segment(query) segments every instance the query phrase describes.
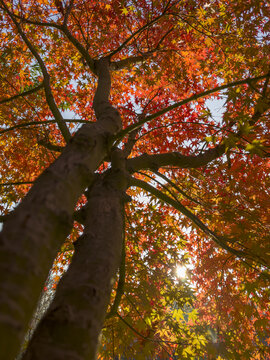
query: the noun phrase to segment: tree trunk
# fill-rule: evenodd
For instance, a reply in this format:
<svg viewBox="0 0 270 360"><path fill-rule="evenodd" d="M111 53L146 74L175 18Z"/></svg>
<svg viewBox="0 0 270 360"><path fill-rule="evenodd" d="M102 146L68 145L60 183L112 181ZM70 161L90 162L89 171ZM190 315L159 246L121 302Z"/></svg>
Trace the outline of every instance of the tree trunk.
<svg viewBox="0 0 270 360"><path fill-rule="evenodd" d="M72 225L72 216L76 202L85 189L92 181L94 172L107 154L111 136L117 133L121 128L121 119L119 114L110 104L108 99L110 88L110 78L108 61L100 61L96 63L99 81L94 101L94 107L97 117L97 123L84 125L70 141L60 156L37 180L27 195L5 223L0 238L0 359L7 360L13 360L19 350L21 342L38 300L41 290L57 252L69 233Z"/></svg>
<svg viewBox="0 0 270 360"><path fill-rule="evenodd" d="M119 175L112 174L94 184L90 192L90 196L86 209L86 220L84 233L75 243L75 252L70 267L59 283L54 300L36 330L22 360L58 360L62 359L69 360L95 359L98 343L98 338L102 327L110 297L114 277L120 262L123 237L123 192L115 188L115 180Z"/></svg>

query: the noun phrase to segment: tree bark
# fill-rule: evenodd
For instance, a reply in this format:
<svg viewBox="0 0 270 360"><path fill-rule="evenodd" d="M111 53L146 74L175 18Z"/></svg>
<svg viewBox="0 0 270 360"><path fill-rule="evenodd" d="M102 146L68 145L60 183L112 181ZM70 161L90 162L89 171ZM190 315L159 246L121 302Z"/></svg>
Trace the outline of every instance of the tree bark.
<svg viewBox="0 0 270 360"><path fill-rule="evenodd" d="M121 119L119 114L110 104L108 99L110 87L109 63L104 61L96 64L99 81L94 103L94 107L97 114L97 123L84 125L70 141L60 156L37 180L23 201L8 218L0 235L0 359L6 360L13 359L19 350L21 342L38 300L41 290L53 261L61 245L68 235L72 225L72 215L78 198L92 181L94 172L109 151L110 138L121 129Z"/></svg>
<svg viewBox="0 0 270 360"><path fill-rule="evenodd" d="M94 184L90 192L90 196L86 209L86 221L83 235L75 243L75 252L70 267L59 283L55 297L49 309L37 328L22 360L57 360L61 359L70 360L90 360L95 359L98 345L98 339L105 317L115 274L120 263L123 237L123 181L121 172L113 173Z"/></svg>

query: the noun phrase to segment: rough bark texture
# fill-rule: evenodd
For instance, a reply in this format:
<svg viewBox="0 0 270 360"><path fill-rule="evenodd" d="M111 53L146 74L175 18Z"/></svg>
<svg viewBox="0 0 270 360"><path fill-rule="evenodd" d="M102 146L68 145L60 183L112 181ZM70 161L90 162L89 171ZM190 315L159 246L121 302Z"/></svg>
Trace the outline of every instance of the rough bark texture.
<svg viewBox="0 0 270 360"><path fill-rule="evenodd" d="M123 193L115 188L115 183L118 188L119 181L114 181L121 174L117 174L96 183L91 190L86 212L86 220L84 234L75 242L75 252L69 269L59 283L56 294L52 304L37 328L22 360L57 360L61 359L70 360L95 359L99 337L109 300L114 277L120 262L123 237Z"/></svg>
<svg viewBox="0 0 270 360"><path fill-rule="evenodd" d="M221 156L225 153L225 148L226 148L224 144L220 144L215 147L207 150L205 152L198 155L183 155L178 152L172 152L168 153L151 155L147 154L142 155L134 158L128 159L127 164L127 168L131 173L135 172L139 170L147 169L157 171L160 167L165 166L176 166L180 168L196 168L204 166L215 159Z"/></svg>
<svg viewBox="0 0 270 360"><path fill-rule="evenodd" d="M58 159L41 175L23 201L5 223L0 238L0 359L6 360L13 359L18 351L29 321L34 310L47 274L59 248L70 231L72 224L72 215L76 203L79 197L92 180L93 174L99 164L107 154L110 137L118 132L121 128L121 119L117 111L113 109L108 100L108 96L110 88L110 78L108 62L102 62L102 64L97 63L97 72L99 77L97 93L94 101L97 115L97 123L84 125L66 147ZM106 116L102 116L102 108L106 110ZM109 112L109 108L114 110Z"/></svg>

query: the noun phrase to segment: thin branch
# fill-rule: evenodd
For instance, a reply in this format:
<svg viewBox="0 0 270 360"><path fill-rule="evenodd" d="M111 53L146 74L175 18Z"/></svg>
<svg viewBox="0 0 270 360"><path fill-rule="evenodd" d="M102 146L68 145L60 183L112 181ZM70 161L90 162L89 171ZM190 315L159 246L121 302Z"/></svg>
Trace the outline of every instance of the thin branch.
<svg viewBox="0 0 270 360"><path fill-rule="evenodd" d="M173 152L153 155L145 154L127 160L127 167L130 173L133 173L139 170L150 170L154 172L157 172L159 168L166 166L175 166L179 168L190 168L195 169L206 165L212 161L220 157L226 153L226 145L224 140L219 144L214 147L215 148L210 148L204 152L197 155L183 155L178 152ZM269 106L267 103L262 110L257 110L254 114L249 122L249 124L253 126L263 113ZM241 138L241 129L235 135Z"/></svg>
<svg viewBox="0 0 270 360"><path fill-rule="evenodd" d="M155 49L159 50L157 49L159 49L161 44L170 33L174 30L174 26L172 27L166 32L165 33L158 42Z"/></svg>
<svg viewBox="0 0 270 360"><path fill-rule="evenodd" d="M33 181L26 181L24 182L14 182L4 183L0 183L0 187L3 186L9 186L24 185L32 184L35 182Z"/></svg>
<svg viewBox="0 0 270 360"><path fill-rule="evenodd" d="M235 249L228 245L228 242L233 243L235 241L226 239L218 235L207 227L199 218L178 201L176 201L147 183L139 179L131 178L130 181L130 185L133 186L139 187L149 192L157 197L162 201L172 206L179 211L184 215L190 219L193 223L207 235L211 237L217 245L218 245L222 248L240 258L240 259L244 258L248 258L270 269L270 267L264 260L259 257L255 255L249 254L244 251ZM238 245L243 246L239 242Z"/></svg>
<svg viewBox="0 0 270 360"><path fill-rule="evenodd" d="M223 155L226 151L226 144L225 139L219 144L214 147L207 150L203 153L196 155L183 155L178 152L174 152L154 155L143 154L143 155L127 160L127 168L129 168L130 173L140 170L146 169L151 170L155 172L161 167L170 165L173 166L177 166L181 168L196 168L204 166ZM262 107L255 106L255 111L249 122L248 122L250 126L254 126L263 113L268 109L270 105L268 102L264 102ZM242 134L242 129L239 130L235 135L240 138Z"/></svg>
<svg viewBox="0 0 270 360"><path fill-rule="evenodd" d="M70 0L70 2L67 8L66 12L64 16L64 19L63 24L66 25L68 21L68 18L71 12L73 6L74 0Z"/></svg>
<svg viewBox="0 0 270 360"><path fill-rule="evenodd" d="M252 90L259 94L261 97L262 95L258 89L251 83L253 82L249 82L248 84Z"/></svg>
<svg viewBox="0 0 270 360"><path fill-rule="evenodd" d="M161 43L165 38L173 29L173 28L166 32L166 33L159 42L155 48L147 52L143 53L139 55L131 56L127 58L120 60L111 62L110 65L111 70L120 70L127 67L127 66L139 63L141 63L152 56L154 53L161 52L165 52L169 50L163 50L165 49L160 50L159 47Z"/></svg>
<svg viewBox="0 0 270 360"><path fill-rule="evenodd" d="M252 78L248 78L219 86L213 88L191 96L185 99L175 103L151 115L146 116L136 123L119 132L118 138L123 138L127 134L133 130L139 128L146 123L168 112L181 106L189 103L206 96L220 91L226 89L240 85L247 84L253 81L258 81L262 79L269 78L270 74L268 73L266 74Z"/></svg>
<svg viewBox="0 0 270 360"><path fill-rule="evenodd" d="M152 340L154 339L151 339L145 336L139 332L131 325L118 313L116 313L116 314L122 322L124 322L126 326L127 326L136 334L140 337L146 340L154 341Z"/></svg>
<svg viewBox="0 0 270 360"><path fill-rule="evenodd" d="M169 184L181 194L188 199L193 202L199 205L204 207L206 205L204 205L197 200L193 198L190 196L176 185L176 184L163 174L157 171L158 172L154 172L156 175L160 177L164 180L168 182L168 184Z"/></svg>
<svg viewBox="0 0 270 360"><path fill-rule="evenodd" d="M85 60L91 71L95 74L96 74L96 71L94 61L91 57L89 53L85 47L75 38L69 30L66 25L64 25L59 28L62 30L62 31L70 41L77 49Z"/></svg>
<svg viewBox="0 0 270 360"><path fill-rule="evenodd" d="M91 71L95 74L95 70L94 61L89 54L87 50L72 34L69 30L67 26L67 24L64 18L64 22L62 25L51 22L43 22L27 19L23 17L13 14L12 13L13 16L18 18L22 21L33 25L49 27L55 28L63 32L70 41L77 49L85 60L89 67ZM3 0L1 0L2 3Z"/></svg>
<svg viewBox="0 0 270 360"><path fill-rule="evenodd" d="M68 5L66 9L67 9L64 16L63 24L58 24L60 23L42 21L32 20L19 15L13 13L13 16L25 23L27 23L33 25L48 27L54 28L59 30L63 30L63 26L64 28L67 24L68 18L72 10L73 4L74 4L74 0L70 0L70 4Z"/></svg>
<svg viewBox="0 0 270 360"><path fill-rule="evenodd" d="M169 10L178 3L178 1L174 3L170 6L170 1L168 1L168 2L164 8L163 12L158 16L153 19L138 29L127 38L119 47L114 50L108 55L110 58L121 51L136 35L138 35L146 29L148 29L155 23L159 20L166 15L171 15L169 14L168 13L168 9Z"/></svg>
<svg viewBox="0 0 270 360"><path fill-rule="evenodd" d="M1 130L0 131L0 135L20 128L26 128L29 126L42 126L53 123L57 123L57 121L55 120L46 120L44 121L35 121L18 124L8 128ZM87 120L77 119L63 119L65 122L70 123L91 123L91 122Z"/></svg>
<svg viewBox="0 0 270 360"><path fill-rule="evenodd" d="M13 16L19 20L25 23L31 24L32 25L43 26L55 28L60 30L62 25L54 22L46 22L34 20L29 19L24 17L17 14L12 13Z"/></svg>
<svg viewBox="0 0 270 360"><path fill-rule="evenodd" d="M220 130L223 130L229 133L235 134L236 133L229 129L226 129L226 127L220 127L219 125L215 125L202 122L188 121L176 121L163 125L154 127L150 130L146 132L139 136L138 140L139 140L144 137L151 133L153 131L165 128L171 127L178 124L182 124L186 125L187 124L192 125L196 125L205 127L216 128ZM170 131L172 132L176 131L174 129Z"/></svg>
<svg viewBox="0 0 270 360"><path fill-rule="evenodd" d="M137 173L147 177L154 181L170 194L175 200L176 201L178 201L177 196L164 184L163 184L154 177L149 175L150 174L146 174L138 171Z"/></svg>
<svg viewBox="0 0 270 360"><path fill-rule="evenodd" d="M15 17L13 13L7 7L3 0L0 1L3 7L7 13L10 17L17 29L23 40L37 61L41 69L43 76L43 81L45 92L46 99L49 107L53 115L66 142L70 139L71 136L68 128L66 124L63 120L62 116L56 104L51 90L50 81L50 76L44 63L42 59L37 51L24 32Z"/></svg>
<svg viewBox="0 0 270 360"><path fill-rule="evenodd" d="M143 316L142 315L130 299L130 298L126 293L125 295L127 300L132 306L136 312L140 317L145 324L149 329L150 331L154 332L154 331L146 322ZM149 338L147 338L151 341L157 342L161 348L167 352L170 355L166 348L161 344L164 343L168 343L172 344L172 343L176 344L176 342L173 342L161 340L157 340ZM183 344L185 343L180 343ZM178 344L180 344L179 342Z"/></svg>
<svg viewBox="0 0 270 360"><path fill-rule="evenodd" d="M34 112L39 118L39 115L35 108L32 104L32 103L27 100L27 97L24 97L23 95L22 99ZM0 73L0 76L3 80L4 81L8 83L10 87L11 86L17 93L17 90L15 86L6 78L3 78Z"/></svg>
<svg viewBox="0 0 270 360"><path fill-rule="evenodd" d="M23 92L16 95L12 96L11 97L0 100L0 105L14 100L18 98L26 96L36 92L45 86L44 85L42 82L41 84L36 87Z"/></svg>
<svg viewBox="0 0 270 360"><path fill-rule="evenodd" d="M90 48L89 47L89 27L91 15L87 14L87 24L83 23L84 28L88 29L87 30L87 34L84 34L81 18L84 10L81 9L80 15L79 13L77 17L76 11L72 13L72 17L74 21L74 22L79 30L80 33L86 45L86 49ZM85 2L83 4L86 12L88 12Z"/></svg>
<svg viewBox="0 0 270 360"><path fill-rule="evenodd" d="M158 16L138 29L127 38L119 47L112 51L109 55L110 58L122 50L133 38L147 28L148 28L156 22L165 15L163 12L162 14Z"/></svg>
<svg viewBox="0 0 270 360"><path fill-rule="evenodd" d="M184 19L180 16L176 14L177 17L181 19L181 20L187 24L196 31L205 36L206 37L210 38L213 43L215 43L219 48L221 50L224 57L225 58L226 58L226 54L220 45L218 41L214 38L213 34L209 35L209 34L211 32L207 30L209 29L205 29L203 25L200 23L196 17L194 17L195 19L204 30L210 32L208 33L204 32L205 31L200 30L195 26L194 26L188 21Z"/></svg>
<svg viewBox="0 0 270 360"><path fill-rule="evenodd" d="M270 78L270 75L266 80L263 87L262 96L265 97L266 93Z"/></svg>
<svg viewBox="0 0 270 360"><path fill-rule="evenodd" d="M44 139L41 139L37 141L38 144L42 146L43 146L49 150L57 152L62 152L64 148L64 147L50 143L50 142Z"/></svg>
<svg viewBox="0 0 270 360"><path fill-rule="evenodd" d="M125 296L127 300L131 305L135 311L139 316L145 324L147 326L149 326L146 322L143 316L140 311L139 311L135 305L132 300L131 300L129 295L125 294Z"/></svg>
<svg viewBox="0 0 270 360"><path fill-rule="evenodd" d="M118 316L120 320L136 334L140 337L146 340L157 343L173 344L184 345L188 345L188 343L186 342L179 342L173 341L159 340L153 339L145 336L139 332L131 325L118 313L116 315ZM170 353L169 355L171 355Z"/></svg>

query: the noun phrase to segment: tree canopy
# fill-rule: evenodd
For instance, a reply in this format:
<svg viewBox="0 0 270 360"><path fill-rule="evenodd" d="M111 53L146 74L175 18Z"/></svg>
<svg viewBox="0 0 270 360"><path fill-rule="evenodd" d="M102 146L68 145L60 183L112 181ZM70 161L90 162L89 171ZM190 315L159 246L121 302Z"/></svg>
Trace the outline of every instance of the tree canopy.
<svg viewBox="0 0 270 360"><path fill-rule="evenodd" d="M267 1L185 0L62 0L0 0L0 144L1 160L0 175L2 232L0 238L0 359L13 359L24 344L23 360L37 359L173 359L267 359L270 355L269 271L270 265L269 210L269 146L270 68L269 5ZM24 342L24 337L50 270L54 277L55 296L29 343ZM179 279L176 274L177 266L186 267L187 277Z"/></svg>

